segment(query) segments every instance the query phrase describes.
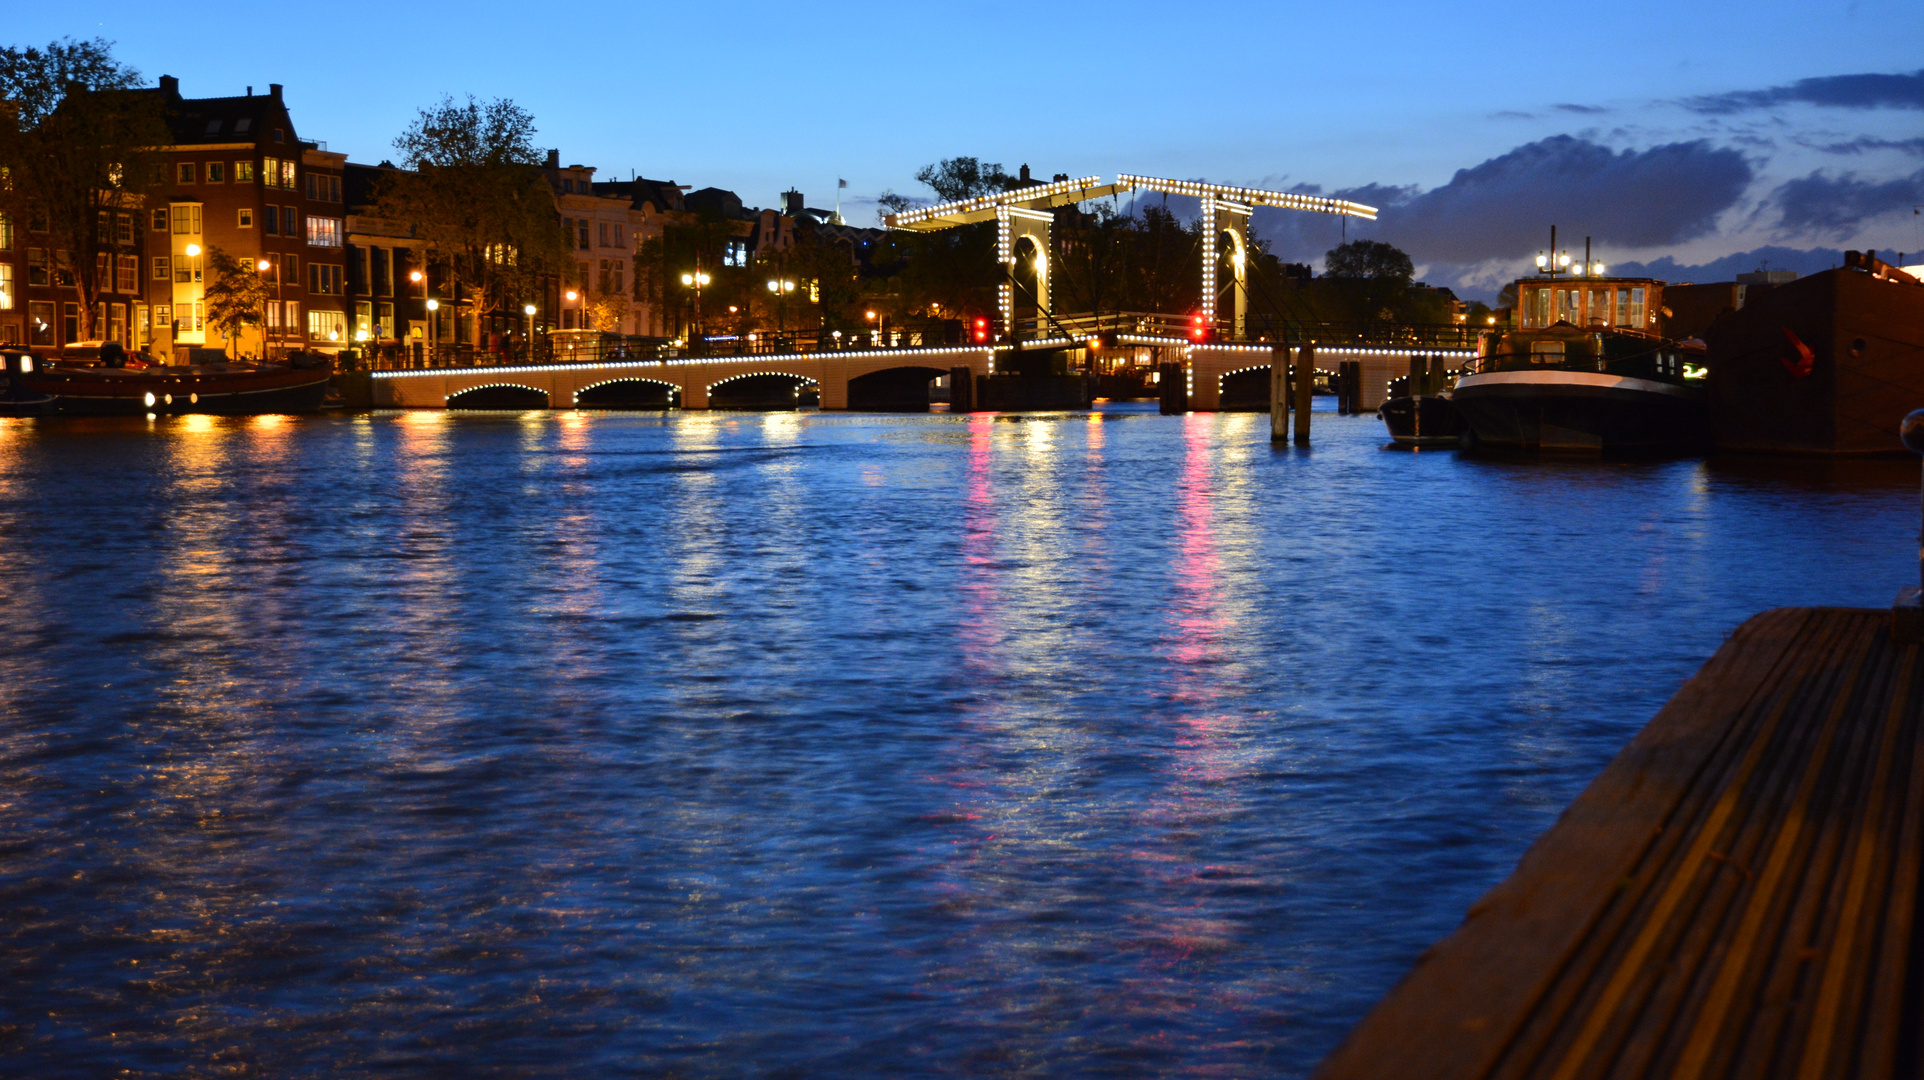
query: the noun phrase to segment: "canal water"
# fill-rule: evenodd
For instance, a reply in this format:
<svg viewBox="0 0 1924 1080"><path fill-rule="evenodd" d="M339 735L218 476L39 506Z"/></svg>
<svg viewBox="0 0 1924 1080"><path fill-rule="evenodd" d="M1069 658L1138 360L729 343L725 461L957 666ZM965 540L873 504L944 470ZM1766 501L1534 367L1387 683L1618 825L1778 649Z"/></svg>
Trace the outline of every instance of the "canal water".
<svg viewBox="0 0 1924 1080"><path fill-rule="evenodd" d="M1272 449L1262 415L1164 416L1131 407L1049 416L494 413L0 424L0 1074L26 1076L1293 1076L1309 1070L1749 614L1777 605L1883 605L1915 575L1916 464L1497 460L1384 451L1376 419L1318 415L1314 450Z"/></svg>

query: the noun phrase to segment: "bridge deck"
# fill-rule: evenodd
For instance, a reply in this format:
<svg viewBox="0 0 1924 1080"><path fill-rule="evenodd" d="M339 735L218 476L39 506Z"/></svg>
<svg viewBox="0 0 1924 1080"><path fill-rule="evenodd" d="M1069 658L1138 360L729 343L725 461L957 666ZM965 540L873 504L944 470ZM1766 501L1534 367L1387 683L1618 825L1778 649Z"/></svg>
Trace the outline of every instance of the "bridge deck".
<svg viewBox="0 0 1924 1080"><path fill-rule="evenodd" d="M1780 608L1748 621L1527 852L1513 875L1474 905L1461 928L1431 949L1322 1066L1327 1080L1369 1077L1891 1077L1918 1069L1916 917L1924 808L1924 707L1917 645L1896 646L1887 632L1889 611Z"/></svg>

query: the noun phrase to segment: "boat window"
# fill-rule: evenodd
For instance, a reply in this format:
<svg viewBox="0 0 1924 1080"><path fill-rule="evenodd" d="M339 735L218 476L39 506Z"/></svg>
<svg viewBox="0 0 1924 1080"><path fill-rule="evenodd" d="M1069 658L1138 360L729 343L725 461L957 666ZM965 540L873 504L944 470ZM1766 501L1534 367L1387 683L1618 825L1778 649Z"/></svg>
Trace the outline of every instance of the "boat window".
<svg viewBox="0 0 1924 1080"><path fill-rule="evenodd" d="M1623 326L1630 326L1629 315L1629 288L1617 288L1616 297L1614 325Z"/></svg>
<svg viewBox="0 0 1924 1080"><path fill-rule="evenodd" d="M1536 363L1559 363L1564 359L1565 351L1565 343L1560 341L1537 341L1530 344L1531 362Z"/></svg>
<svg viewBox="0 0 1924 1080"><path fill-rule="evenodd" d="M1630 292L1630 316L1627 324L1639 328L1643 327L1645 320L1644 312L1645 302L1645 288L1632 288Z"/></svg>
<svg viewBox="0 0 1924 1080"><path fill-rule="evenodd" d="M1539 328L1549 325L1550 321L1551 289L1537 289L1535 293L1535 320L1533 325Z"/></svg>

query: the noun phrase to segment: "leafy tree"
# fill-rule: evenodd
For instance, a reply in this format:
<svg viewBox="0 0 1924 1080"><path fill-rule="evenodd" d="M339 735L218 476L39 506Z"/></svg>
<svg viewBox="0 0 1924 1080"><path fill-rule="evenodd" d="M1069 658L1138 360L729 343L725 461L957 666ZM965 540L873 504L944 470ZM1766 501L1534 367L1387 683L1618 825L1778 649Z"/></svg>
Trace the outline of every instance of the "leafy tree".
<svg viewBox="0 0 1924 1080"><path fill-rule="evenodd" d="M46 249L58 280L71 282L78 302L81 337L96 338L95 307L112 282L115 256L134 252L131 240L123 243L116 218L140 214L145 184L152 178L156 149L171 142L159 95L137 91L139 73L114 61L109 42L65 39L41 48L0 47L0 191L0 214L29 226L29 244Z"/></svg>
<svg viewBox="0 0 1924 1080"><path fill-rule="evenodd" d="M931 188L944 203L1010 190L1020 182L1005 172L999 163L985 163L974 157L960 156L925 166L917 172L915 178Z"/></svg>
<svg viewBox="0 0 1924 1080"><path fill-rule="evenodd" d="M222 333L224 339L229 343L238 338L246 328L264 323L268 304L273 301L275 294L255 267L228 254L218 247L210 247L207 252L210 277L205 287L206 322Z"/></svg>
<svg viewBox="0 0 1924 1080"><path fill-rule="evenodd" d="M1343 300L1350 320L1361 322L1397 319L1396 307L1406 298L1414 276L1414 265L1408 255L1387 242L1359 240L1343 244L1327 252L1324 277L1332 280L1335 294Z"/></svg>
<svg viewBox="0 0 1924 1080"><path fill-rule="evenodd" d="M477 316L513 311L538 291L543 280L571 273L571 245L556 214L553 193L541 171L533 117L507 98L480 103L470 95L464 104L449 97L422 111L395 143L407 170L390 173L377 195L375 215L412 224L430 259L440 265L456 295L465 288Z"/></svg>

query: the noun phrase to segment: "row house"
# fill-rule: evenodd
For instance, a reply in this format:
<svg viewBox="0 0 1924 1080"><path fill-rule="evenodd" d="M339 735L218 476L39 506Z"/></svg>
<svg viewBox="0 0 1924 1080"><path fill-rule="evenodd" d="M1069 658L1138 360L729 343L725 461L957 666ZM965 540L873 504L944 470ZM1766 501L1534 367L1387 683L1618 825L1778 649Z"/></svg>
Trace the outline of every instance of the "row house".
<svg viewBox="0 0 1924 1080"><path fill-rule="evenodd" d="M192 349L229 347L243 354L278 355L297 349L337 350L348 345L347 315L343 303L345 271L342 173L346 157L299 137L277 83L265 94L187 99L174 76L162 76L157 87L132 93L159 95L173 136L168 146L158 148L143 196L129 199L113 221L114 253L104 255L112 282L97 310L96 337L162 356L186 357ZM32 222L0 221L0 339L55 349L79 340L81 320L71 283L60 280L55 254L37 242ZM225 253L269 280L275 292L264 325L232 344L207 325L205 295L214 253Z"/></svg>
<svg viewBox="0 0 1924 1080"><path fill-rule="evenodd" d="M418 363L427 359L430 349L429 275L411 225L378 216L371 211L385 181L401 170L385 160L378 166L347 164L343 175L346 193L346 288L344 300L349 322L349 335L357 350ZM432 313L441 325L438 338L452 341L466 337L455 327L452 308Z"/></svg>

